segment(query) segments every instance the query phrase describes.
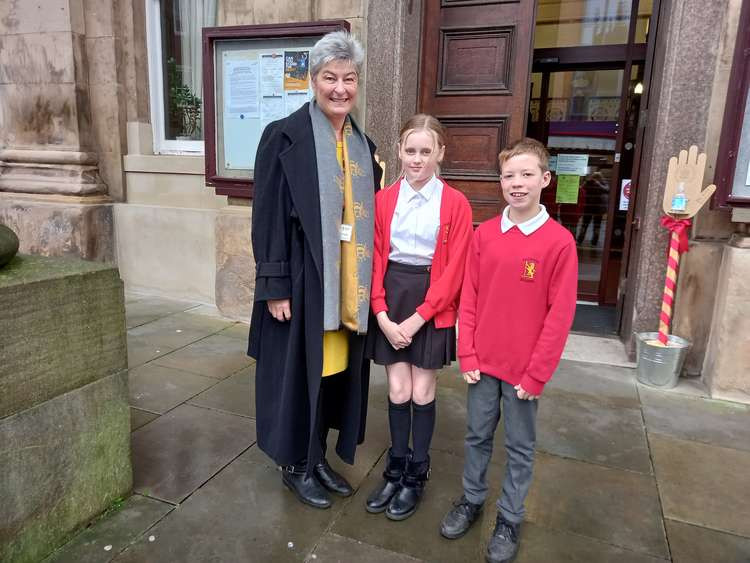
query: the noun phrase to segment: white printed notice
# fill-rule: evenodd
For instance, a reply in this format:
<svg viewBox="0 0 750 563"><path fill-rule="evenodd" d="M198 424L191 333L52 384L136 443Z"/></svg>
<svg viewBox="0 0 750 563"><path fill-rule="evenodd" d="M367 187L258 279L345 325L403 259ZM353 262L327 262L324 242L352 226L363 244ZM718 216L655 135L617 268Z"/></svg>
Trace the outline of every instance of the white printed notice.
<svg viewBox="0 0 750 563"><path fill-rule="evenodd" d="M300 91L286 91L286 113L287 115L292 113L298 109L308 101L310 97L308 90L304 90Z"/></svg>
<svg viewBox="0 0 750 563"><path fill-rule="evenodd" d="M284 55L282 51L277 53L264 53L260 54L261 92L261 97L271 97L282 96L284 91Z"/></svg>
<svg viewBox="0 0 750 563"><path fill-rule="evenodd" d="M588 172L587 170L589 157L588 154L558 154L556 165L556 173L559 175L567 175L586 176Z"/></svg>
<svg viewBox="0 0 750 563"><path fill-rule="evenodd" d="M261 99L261 120L264 124L264 125L273 121L281 119L286 115L284 111L285 109L284 97L281 95L276 96L263 96Z"/></svg>
<svg viewBox="0 0 750 563"><path fill-rule="evenodd" d="M259 76L257 60L225 60L224 65L224 83L225 117L245 119L259 117Z"/></svg>

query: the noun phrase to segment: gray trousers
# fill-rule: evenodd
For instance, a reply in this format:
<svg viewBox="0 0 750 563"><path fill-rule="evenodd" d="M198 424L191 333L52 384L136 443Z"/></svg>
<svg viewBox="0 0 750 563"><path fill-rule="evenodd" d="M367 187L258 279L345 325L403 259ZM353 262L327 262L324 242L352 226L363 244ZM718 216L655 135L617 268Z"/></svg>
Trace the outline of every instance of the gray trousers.
<svg viewBox="0 0 750 563"><path fill-rule="evenodd" d="M501 497L497 502L497 510L510 523L521 523L525 512L524 503L532 480L536 427L536 417L538 401L519 400L513 385L483 373L477 383L468 385L467 398L467 432L465 442L465 458L463 478L464 494L469 501L476 504L484 504L488 491L486 475L493 448L493 439L502 411L504 424L507 461Z"/></svg>

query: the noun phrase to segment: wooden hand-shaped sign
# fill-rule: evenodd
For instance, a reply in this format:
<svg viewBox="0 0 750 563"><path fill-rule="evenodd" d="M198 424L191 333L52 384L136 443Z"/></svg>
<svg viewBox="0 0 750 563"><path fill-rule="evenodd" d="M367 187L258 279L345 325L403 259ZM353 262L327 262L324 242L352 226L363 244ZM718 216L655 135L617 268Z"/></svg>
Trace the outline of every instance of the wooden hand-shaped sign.
<svg viewBox="0 0 750 563"><path fill-rule="evenodd" d="M692 218L714 193L716 186L712 184L703 189L702 187L706 164L706 153L698 154L698 147L693 145L688 150L681 150L678 157L672 157L669 162L663 204L663 209L666 214L679 219ZM677 194L684 194L685 201L684 210L678 205L674 208L673 203Z"/></svg>
<svg viewBox="0 0 750 563"><path fill-rule="evenodd" d="M702 189L706 163L706 153L698 154L698 147L694 145L687 151L681 150L678 157L672 157L669 162L664 196L663 207L666 217L662 217L661 222L671 233L665 284L659 321L658 345L668 346L668 337L677 285L677 276L681 253L686 252L688 248L688 237L687 232L692 218L708 200L717 188L713 184Z"/></svg>

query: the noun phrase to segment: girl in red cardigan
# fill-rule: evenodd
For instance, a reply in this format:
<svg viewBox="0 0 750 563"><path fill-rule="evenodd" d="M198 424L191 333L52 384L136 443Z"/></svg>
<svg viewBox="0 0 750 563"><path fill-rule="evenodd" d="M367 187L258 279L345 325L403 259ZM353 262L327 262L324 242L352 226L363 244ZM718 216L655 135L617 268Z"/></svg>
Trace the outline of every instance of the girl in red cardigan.
<svg viewBox="0 0 750 563"><path fill-rule="evenodd" d="M395 183L377 193L375 201L375 227L371 305L378 324L369 330L367 346L369 356L375 363L386 366L389 391L389 420L391 443L383 481L367 499L366 509L373 513L385 512L391 520L403 520L415 512L427 480L430 462L428 453L435 423L436 370L454 362L456 349L455 326L466 255L472 234L471 208L465 196L435 175L445 152L445 130L436 118L422 113L409 119L401 130L398 151L403 173ZM408 449L411 434L413 450Z"/></svg>

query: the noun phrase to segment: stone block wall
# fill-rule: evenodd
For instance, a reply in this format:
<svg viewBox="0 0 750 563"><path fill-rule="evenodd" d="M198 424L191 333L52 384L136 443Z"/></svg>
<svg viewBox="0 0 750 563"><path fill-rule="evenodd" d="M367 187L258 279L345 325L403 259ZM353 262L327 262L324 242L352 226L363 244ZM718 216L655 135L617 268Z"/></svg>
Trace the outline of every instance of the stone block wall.
<svg viewBox="0 0 750 563"><path fill-rule="evenodd" d="M132 482L123 288L116 269L101 264L70 259L17 255L0 273L0 468L0 561L37 562L66 540L73 531L106 509L113 501L129 492Z"/></svg>

